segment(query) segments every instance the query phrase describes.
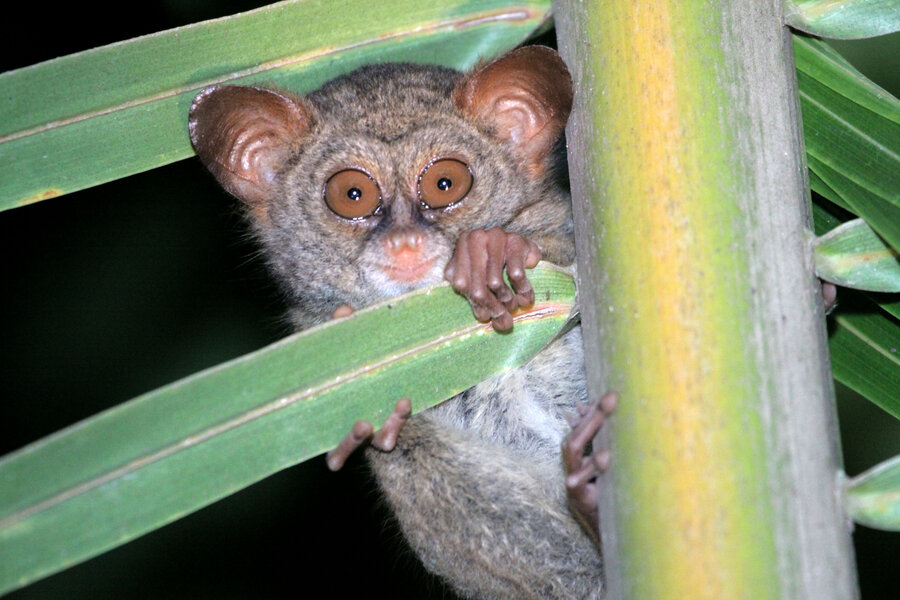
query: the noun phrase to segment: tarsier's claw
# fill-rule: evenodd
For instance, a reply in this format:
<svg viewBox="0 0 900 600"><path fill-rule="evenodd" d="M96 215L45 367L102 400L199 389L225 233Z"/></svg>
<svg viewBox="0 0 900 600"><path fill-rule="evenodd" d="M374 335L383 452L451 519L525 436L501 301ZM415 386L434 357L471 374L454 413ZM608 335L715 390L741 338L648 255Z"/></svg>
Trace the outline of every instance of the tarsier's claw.
<svg viewBox="0 0 900 600"><path fill-rule="evenodd" d="M536 244L516 233L510 233L498 228L472 230L462 234L459 239L453 256L445 269L445 279L450 282L456 291L466 296L470 302L475 318L482 322L490 322L497 331L507 331L513 327L512 311L519 307L530 306L534 301L534 293L524 269L534 267L541 258L540 250ZM505 269L510 285L502 278Z"/></svg>
<svg viewBox="0 0 900 600"><path fill-rule="evenodd" d="M388 452L394 449L400 432L411 413L411 401L407 398L401 398L396 404L394 409L376 433L372 424L365 421L357 421L336 448L328 452L326 456L326 464L330 470L336 471L342 468L348 458L360 447L368 443L378 450Z"/></svg>

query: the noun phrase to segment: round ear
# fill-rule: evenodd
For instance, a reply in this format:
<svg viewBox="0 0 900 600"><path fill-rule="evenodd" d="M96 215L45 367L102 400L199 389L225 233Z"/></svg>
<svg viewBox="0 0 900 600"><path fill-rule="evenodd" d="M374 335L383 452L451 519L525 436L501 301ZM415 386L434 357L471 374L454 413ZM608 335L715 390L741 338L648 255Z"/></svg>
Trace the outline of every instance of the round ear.
<svg viewBox="0 0 900 600"><path fill-rule="evenodd" d="M510 52L469 74L457 86L453 95L456 105L463 113L492 128L498 137L511 145L529 169L541 171L544 159L564 130L572 105L573 95L572 79L566 66L554 49L541 46L526 46Z"/></svg>
<svg viewBox="0 0 900 600"><path fill-rule="evenodd" d="M206 89L195 98L190 110L189 131L192 144L200 159L225 189L249 205L251 209L259 209L261 203L271 200L276 190L277 176L284 163L299 146L301 140L310 128L309 111L300 100L272 90L241 86L217 86Z"/></svg>

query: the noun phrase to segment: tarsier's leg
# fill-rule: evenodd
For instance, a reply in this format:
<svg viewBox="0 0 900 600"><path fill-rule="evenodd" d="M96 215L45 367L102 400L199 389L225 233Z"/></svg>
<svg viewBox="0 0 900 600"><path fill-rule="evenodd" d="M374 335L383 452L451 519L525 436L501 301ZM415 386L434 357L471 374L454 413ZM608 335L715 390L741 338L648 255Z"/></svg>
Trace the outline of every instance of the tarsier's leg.
<svg viewBox="0 0 900 600"><path fill-rule="evenodd" d="M595 450L589 453L587 451L589 445L604 423L615 409L618 399L616 392L609 392L599 399L579 408L580 418L564 441L562 449L563 462L566 474L565 484L570 508L575 515L598 542L600 533L598 516L596 476L608 468L610 461L609 450Z"/></svg>
<svg viewBox="0 0 900 600"><path fill-rule="evenodd" d="M535 462L506 448L483 440L474 431L457 429L424 413L409 419L393 452L366 451L367 456L384 495L397 518L409 544L429 570L445 578L467 597L490 598L543 599L599 598L602 586L602 562L599 550L568 509L558 464Z"/></svg>

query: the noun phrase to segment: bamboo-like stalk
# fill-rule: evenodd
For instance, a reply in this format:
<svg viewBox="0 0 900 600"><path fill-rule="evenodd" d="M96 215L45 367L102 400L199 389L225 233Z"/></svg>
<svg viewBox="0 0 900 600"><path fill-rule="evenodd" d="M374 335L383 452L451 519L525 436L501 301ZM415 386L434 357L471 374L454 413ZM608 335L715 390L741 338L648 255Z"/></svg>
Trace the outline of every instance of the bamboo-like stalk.
<svg viewBox="0 0 900 600"><path fill-rule="evenodd" d="M555 2L559 44L575 79L576 101L567 133L578 238L579 289L592 394L613 387L621 392L620 406L608 429L614 468L601 479L601 522L610 598L685 599L852 599L858 595L849 530L835 491L840 469L832 388L818 285L811 268L809 205L791 44L777 0L721 0L717 2L584 0Z"/></svg>

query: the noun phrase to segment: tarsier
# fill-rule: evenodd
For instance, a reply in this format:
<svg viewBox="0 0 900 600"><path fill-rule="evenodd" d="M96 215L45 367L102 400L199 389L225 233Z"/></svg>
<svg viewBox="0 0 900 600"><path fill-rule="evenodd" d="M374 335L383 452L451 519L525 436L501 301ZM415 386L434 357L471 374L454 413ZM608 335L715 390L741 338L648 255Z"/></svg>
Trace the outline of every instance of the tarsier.
<svg viewBox="0 0 900 600"><path fill-rule="evenodd" d="M222 185L242 202L272 272L288 297L292 322L300 329L444 278L469 300L475 317L502 331L513 327L512 312L535 301L525 270L543 259L566 266L575 260L569 195L558 181L559 142L572 104L572 81L562 59L550 48L532 46L516 50L467 74L436 66L389 64L363 67L303 97L263 88L218 86L198 94L190 113L190 136L197 154ZM574 327L521 368L495 376L435 408L410 417L410 401L401 399L381 429L375 434L371 424L359 422L327 460L336 470L356 447L367 444L366 456L408 542L427 568L447 580L462 595L479 598L599 598L603 579L596 508L596 475L608 462L608 454L585 451L615 404L615 395L587 403L580 328ZM512 287L503 282L504 269Z"/></svg>

